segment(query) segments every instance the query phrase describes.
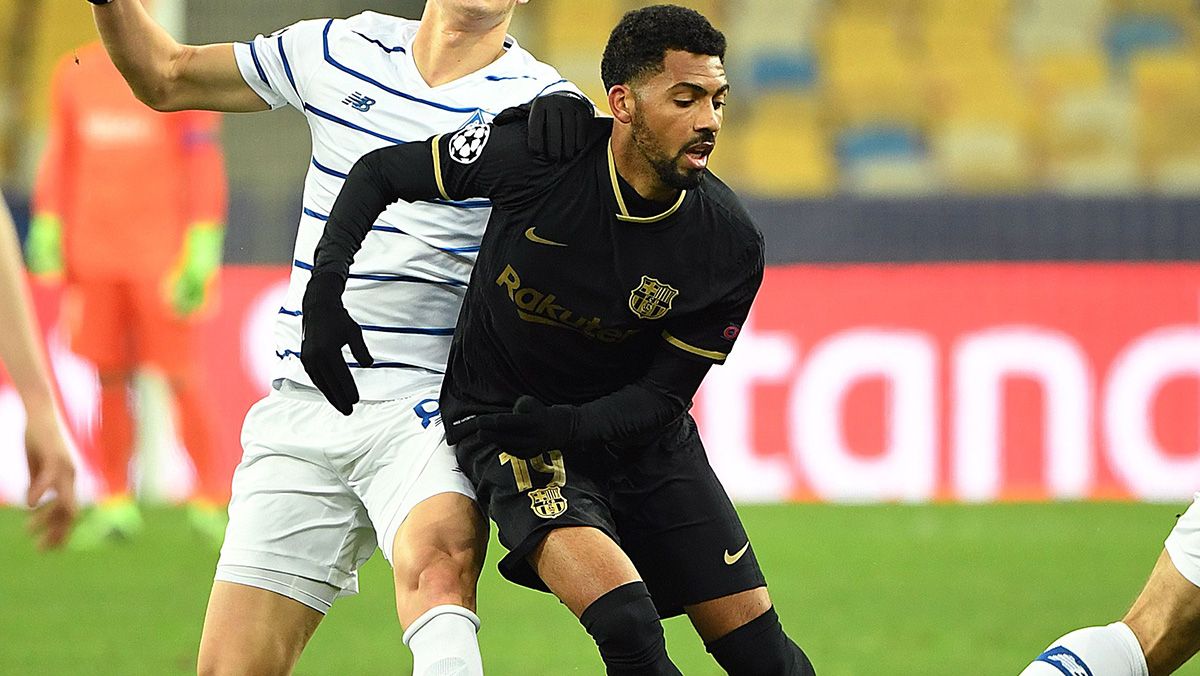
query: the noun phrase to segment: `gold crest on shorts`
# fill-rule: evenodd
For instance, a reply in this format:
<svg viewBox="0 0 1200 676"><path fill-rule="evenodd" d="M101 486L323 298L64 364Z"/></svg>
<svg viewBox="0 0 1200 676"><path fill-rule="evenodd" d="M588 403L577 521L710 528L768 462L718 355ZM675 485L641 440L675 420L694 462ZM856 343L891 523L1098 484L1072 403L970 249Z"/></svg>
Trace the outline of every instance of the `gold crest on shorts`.
<svg viewBox="0 0 1200 676"><path fill-rule="evenodd" d="M653 320L663 318L671 308L673 299L679 294L678 290L656 279L643 275L640 286L632 291L628 303L630 309L640 318L646 320Z"/></svg>
<svg viewBox="0 0 1200 676"><path fill-rule="evenodd" d="M568 507L568 502L562 495L560 486L550 485L545 488L529 490L528 495L531 501L531 509L538 516L544 519L552 519L564 513Z"/></svg>

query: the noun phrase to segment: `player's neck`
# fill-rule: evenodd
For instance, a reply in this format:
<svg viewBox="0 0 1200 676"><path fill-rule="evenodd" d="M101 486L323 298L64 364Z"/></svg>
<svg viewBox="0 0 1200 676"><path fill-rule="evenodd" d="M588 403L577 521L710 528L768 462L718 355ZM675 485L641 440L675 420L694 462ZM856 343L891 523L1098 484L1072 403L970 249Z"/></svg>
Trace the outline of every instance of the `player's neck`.
<svg viewBox="0 0 1200 676"><path fill-rule="evenodd" d="M652 202L669 203L676 200L679 196L680 190L664 183L647 159L638 151L631 135L620 126L615 124L611 140L614 164L618 175L643 198Z"/></svg>
<svg viewBox="0 0 1200 676"><path fill-rule="evenodd" d="M512 15L474 17L454 16L440 8L439 3L428 2L413 43L413 58L419 72L430 88L451 82L486 67L504 54L504 43Z"/></svg>

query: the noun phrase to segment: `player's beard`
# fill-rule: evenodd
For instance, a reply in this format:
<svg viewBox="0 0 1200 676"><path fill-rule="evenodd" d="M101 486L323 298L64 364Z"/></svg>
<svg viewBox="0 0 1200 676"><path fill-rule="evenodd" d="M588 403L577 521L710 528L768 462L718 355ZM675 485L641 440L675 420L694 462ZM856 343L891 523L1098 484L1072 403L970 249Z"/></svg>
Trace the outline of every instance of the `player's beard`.
<svg viewBox="0 0 1200 676"><path fill-rule="evenodd" d="M702 142L715 140L711 135L691 140L672 156L663 147L652 128L647 123L644 115L635 109L632 116L631 135L635 145L662 182L673 189L694 189L698 187L706 169L682 168L680 164L688 149Z"/></svg>

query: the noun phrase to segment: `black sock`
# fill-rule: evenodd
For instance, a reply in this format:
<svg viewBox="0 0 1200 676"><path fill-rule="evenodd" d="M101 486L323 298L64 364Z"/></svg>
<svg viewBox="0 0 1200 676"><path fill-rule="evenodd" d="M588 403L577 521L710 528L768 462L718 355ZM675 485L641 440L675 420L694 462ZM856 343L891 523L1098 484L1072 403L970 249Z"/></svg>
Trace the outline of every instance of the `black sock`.
<svg viewBox="0 0 1200 676"><path fill-rule="evenodd" d="M586 608L580 617L580 622L594 639L610 676L683 676L667 656L663 631L658 614L645 584L639 580L618 587L602 596Z"/></svg>
<svg viewBox="0 0 1200 676"><path fill-rule="evenodd" d="M726 635L705 645L707 650L730 676L815 676L814 668L805 654L785 633L773 606L760 616Z"/></svg>

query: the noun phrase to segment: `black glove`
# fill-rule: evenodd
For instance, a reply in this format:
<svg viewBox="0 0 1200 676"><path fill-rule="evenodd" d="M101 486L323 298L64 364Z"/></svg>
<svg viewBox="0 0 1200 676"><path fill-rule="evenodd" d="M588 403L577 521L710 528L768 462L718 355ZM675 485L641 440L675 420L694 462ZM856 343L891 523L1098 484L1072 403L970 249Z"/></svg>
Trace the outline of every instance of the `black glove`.
<svg viewBox="0 0 1200 676"><path fill-rule="evenodd" d="M350 415L359 398L358 390L342 354L342 347L348 344L359 365L368 366L374 363L364 340L361 329L346 311L341 298L346 282L339 274L317 272L309 281L302 302L302 331L301 360L306 372L316 386L333 406L344 415Z"/></svg>
<svg viewBox="0 0 1200 676"><path fill-rule="evenodd" d="M525 395L518 398L511 413L489 414L477 416L458 424L463 433L478 433L476 438L464 442L471 446L492 443L511 456L526 459L534 458L547 451L560 449L573 441L578 408L566 405L547 406L531 396Z"/></svg>
<svg viewBox="0 0 1200 676"><path fill-rule="evenodd" d="M594 106L584 97L573 92L563 91L543 95L526 104L504 110L493 121L493 125L500 126L528 118L528 148L534 154L554 162L570 159L581 153L587 143L589 123L595 116Z"/></svg>

